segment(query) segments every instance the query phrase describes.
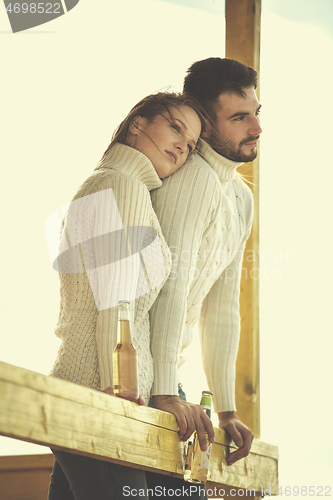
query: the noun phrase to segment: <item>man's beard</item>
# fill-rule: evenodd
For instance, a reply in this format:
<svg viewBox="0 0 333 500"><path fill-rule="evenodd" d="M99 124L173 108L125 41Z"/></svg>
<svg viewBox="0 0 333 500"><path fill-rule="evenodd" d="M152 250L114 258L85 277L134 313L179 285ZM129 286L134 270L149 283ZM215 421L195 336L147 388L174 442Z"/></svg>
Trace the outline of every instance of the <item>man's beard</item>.
<svg viewBox="0 0 333 500"><path fill-rule="evenodd" d="M233 161L240 162L250 162L254 160L257 156L257 146L248 154L243 153L241 149L244 144L252 142L258 140L260 136L253 136L246 139L242 141L236 146L235 146L225 139L221 137L216 137L212 135L210 143L211 147L220 155Z"/></svg>

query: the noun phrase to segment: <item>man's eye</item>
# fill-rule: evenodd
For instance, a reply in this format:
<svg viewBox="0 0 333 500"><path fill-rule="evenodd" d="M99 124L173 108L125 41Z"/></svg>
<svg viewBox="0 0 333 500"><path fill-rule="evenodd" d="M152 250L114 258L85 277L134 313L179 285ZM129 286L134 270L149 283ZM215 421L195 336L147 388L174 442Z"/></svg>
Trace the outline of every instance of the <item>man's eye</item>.
<svg viewBox="0 0 333 500"><path fill-rule="evenodd" d="M235 117L235 121L243 121L244 120L244 116L240 116L236 118Z"/></svg>

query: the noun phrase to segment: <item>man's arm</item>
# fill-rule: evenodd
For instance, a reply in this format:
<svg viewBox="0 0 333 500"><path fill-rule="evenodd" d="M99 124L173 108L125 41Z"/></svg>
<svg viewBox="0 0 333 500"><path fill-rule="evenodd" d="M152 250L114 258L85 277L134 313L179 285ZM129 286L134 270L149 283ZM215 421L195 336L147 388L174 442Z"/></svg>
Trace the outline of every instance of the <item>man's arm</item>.
<svg viewBox="0 0 333 500"><path fill-rule="evenodd" d="M204 301L200 318L200 338L202 350L203 364L209 387L213 394L214 408L219 417L219 426L227 431L239 449L229 455L227 460L229 465L248 455L253 438L253 433L240 421L235 412L235 369L240 333L240 325L239 302L241 272L245 243L248 235L249 229L234 259L224 271L211 289Z"/></svg>
<svg viewBox="0 0 333 500"><path fill-rule="evenodd" d="M219 180L207 169L200 169L190 161L181 169L163 182L163 186L152 193L152 202L161 226L162 232L172 252L173 259L171 275L163 287L150 312L151 338L151 348L154 361L154 375L153 398L155 407L174 414L178 421L180 438L185 441L197 429L199 441L203 448L206 444L205 431L209 434L209 441L213 441L214 431L210 420L199 406L184 401L178 397L178 366L182 343L182 338L188 305L187 300L193 277L193 273L203 235L212 218L220 199L220 191Z"/></svg>

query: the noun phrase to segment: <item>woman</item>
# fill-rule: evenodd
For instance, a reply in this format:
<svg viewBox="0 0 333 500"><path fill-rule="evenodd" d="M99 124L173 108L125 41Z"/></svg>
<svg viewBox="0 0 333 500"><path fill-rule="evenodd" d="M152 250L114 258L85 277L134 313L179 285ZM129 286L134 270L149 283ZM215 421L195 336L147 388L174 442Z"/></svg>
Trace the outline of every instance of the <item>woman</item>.
<svg viewBox="0 0 333 500"><path fill-rule="evenodd" d="M204 122L198 106L187 98L178 94L159 93L147 97L137 104L118 128L94 173L81 187L71 203L64 222L58 262L61 287L61 307L56 333L62 341L51 375L112 394L113 381L112 368L112 355L116 342L118 300L135 300L133 338L138 352L139 366L139 391L147 405L154 374L150 346L148 312L170 272L171 257L151 203L149 191L160 187L163 179L179 169L196 145ZM121 499L124 485L138 489L145 488L144 472L76 455L55 451L56 460L50 483L49 500ZM148 272L148 279L143 271L142 263ZM127 253L128 240L132 250Z"/></svg>

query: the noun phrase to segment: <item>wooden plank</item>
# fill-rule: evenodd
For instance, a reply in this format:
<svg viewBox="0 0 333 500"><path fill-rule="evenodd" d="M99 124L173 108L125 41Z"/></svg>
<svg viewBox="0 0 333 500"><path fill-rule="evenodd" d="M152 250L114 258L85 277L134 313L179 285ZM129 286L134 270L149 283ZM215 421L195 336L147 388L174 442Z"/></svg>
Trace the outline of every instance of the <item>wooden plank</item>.
<svg viewBox="0 0 333 500"><path fill-rule="evenodd" d="M39 470L41 469L52 470L54 462L54 456L50 453L45 454L31 455L1 456L0 457L0 474L7 471Z"/></svg>
<svg viewBox="0 0 333 500"><path fill-rule="evenodd" d="M8 500L46 500L48 491L48 487L55 457L51 454L43 455L4 456L0 457L0 486L1 498Z"/></svg>
<svg viewBox="0 0 333 500"><path fill-rule="evenodd" d="M259 349L259 258L258 254L259 248L259 159L257 158L254 162L245 164L239 171L252 183L251 188L253 192L255 204L255 214L252 232L246 246L240 297L241 327L241 336L236 368L236 399L237 413L240 418L254 433L256 438L260 437ZM260 33L261 11L261 0L225 0L226 28L226 57L236 60L259 71L260 61ZM259 98L259 87L256 92Z"/></svg>
<svg viewBox="0 0 333 500"><path fill-rule="evenodd" d="M1 498L4 500L47 500L48 488L50 478L51 470L44 469L38 470L14 471L7 471L4 473L0 473L0 484Z"/></svg>
<svg viewBox="0 0 333 500"><path fill-rule="evenodd" d="M0 362L0 434L11 437L43 445L134 467L180 477L184 474L183 461L183 444L179 439L175 417L170 414L146 407L140 407L133 403L64 381ZM257 491L271 486L274 492L277 487L277 447L255 440L249 456L229 468L225 459L234 446L227 434L221 429L216 429L216 442L213 446L210 470L208 480L214 484L224 484L240 488L253 488Z"/></svg>
<svg viewBox="0 0 333 500"><path fill-rule="evenodd" d="M19 386L31 388L37 391L49 393L62 399L79 402L86 401L88 405L91 405L102 410L110 410L110 396L94 390L53 377L45 376L39 373L6 363L0 361L0 379L10 382ZM112 406L116 412L124 411L124 415L166 428L177 432L178 428L174 416L168 413L145 407L139 407L119 398L112 398Z"/></svg>

